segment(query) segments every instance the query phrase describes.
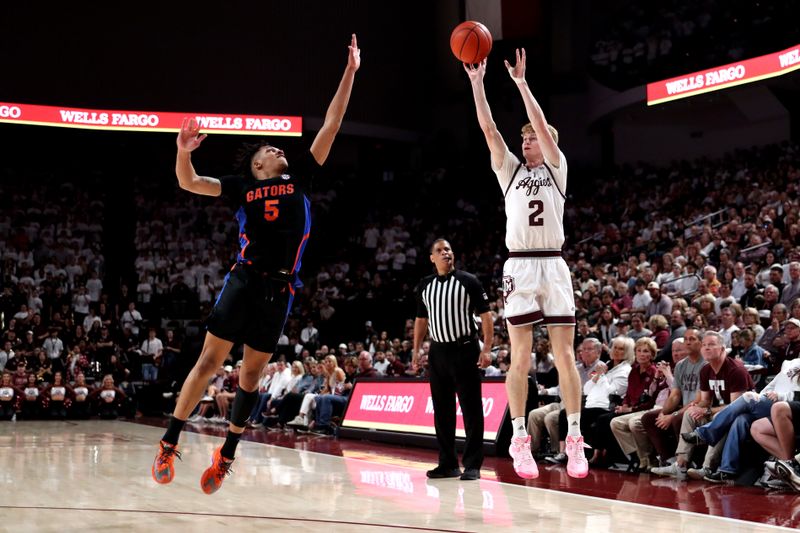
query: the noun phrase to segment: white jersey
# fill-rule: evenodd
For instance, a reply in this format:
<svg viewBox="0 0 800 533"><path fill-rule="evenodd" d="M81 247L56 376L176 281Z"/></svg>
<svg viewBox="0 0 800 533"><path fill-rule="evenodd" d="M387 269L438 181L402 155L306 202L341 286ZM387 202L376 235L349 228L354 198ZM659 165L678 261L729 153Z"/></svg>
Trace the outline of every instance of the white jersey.
<svg viewBox="0 0 800 533"><path fill-rule="evenodd" d="M530 170L507 148L501 168L492 167L496 174L505 197L505 210L507 219L506 246L511 251L544 250L561 250L564 240L563 218L566 188L567 164L564 154L559 150L559 164L558 169L547 162Z"/></svg>

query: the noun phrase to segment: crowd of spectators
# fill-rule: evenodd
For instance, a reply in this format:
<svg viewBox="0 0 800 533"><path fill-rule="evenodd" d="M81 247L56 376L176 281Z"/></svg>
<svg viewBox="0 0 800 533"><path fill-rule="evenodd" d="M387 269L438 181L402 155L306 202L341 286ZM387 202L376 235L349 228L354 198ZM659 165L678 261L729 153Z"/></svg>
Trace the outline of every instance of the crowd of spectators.
<svg viewBox="0 0 800 533"><path fill-rule="evenodd" d="M590 58L591 72L603 83L617 89L623 89L778 51L796 43L797 31L782 14L780 6L769 2L756 2L709 0L692 3L673 1L650 3L611 2L594 3L591 30L593 45Z"/></svg>
<svg viewBox="0 0 800 533"><path fill-rule="evenodd" d="M785 330L800 316L800 247L798 145L787 143L735 152L719 160L680 161L666 167L622 167L587 188L573 187L564 218L568 239L563 253L573 274L578 324L576 347L593 338L599 342L598 360L612 368L614 339L652 340L642 351L674 370L673 344L687 327L720 333L728 358L743 360L756 388L763 389L800 348ZM0 301L3 323L0 367L14 380L14 413L33 417L48 412L53 390L69 409L77 383L88 383L86 397L119 383L119 400L136 395L138 385L179 380L177 367L190 367L202 338L201 321L211 307L236 253L236 226L228 205L139 182L136 197L136 283L113 291L104 286L101 203L91 187L62 186L61 202L50 201L43 183L8 188L0 224L3 290ZM304 263L304 280L277 349L283 368L270 367L262 384L263 401L252 417L255 424L308 427L330 433L334 414L360 370L379 376L412 378L426 376L425 356L417 372L410 368L416 282L430 270L426 246L437 236L446 236L453 246L459 267L475 273L487 289L495 322L494 361L485 374L501 375L508 366L508 342L503 323L502 273L504 216L500 199L484 193L496 185L488 178L479 191L441 203L458 179L456 170L424 172L417 180L428 195L404 186L407 176L390 177L374 194L375 209L353 210L346 180L318 184L313 198L315 227L350 236L336 243L326 237ZM223 417L235 389L235 369L241 353L233 353L205 398L198 416ZM558 384L544 329L538 329L532 367L542 393ZM38 389L38 410L28 410L32 388ZM610 447L614 440L608 431L600 441ZM556 432L551 447L557 455L559 438ZM665 374L663 364L647 372ZM638 462L650 467L650 455Z"/></svg>

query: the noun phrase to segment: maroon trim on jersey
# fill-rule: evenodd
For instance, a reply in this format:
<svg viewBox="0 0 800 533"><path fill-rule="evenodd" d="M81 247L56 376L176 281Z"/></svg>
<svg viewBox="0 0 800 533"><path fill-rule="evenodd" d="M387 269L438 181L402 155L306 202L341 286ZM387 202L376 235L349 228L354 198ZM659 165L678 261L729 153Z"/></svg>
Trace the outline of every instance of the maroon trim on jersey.
<svg viewBox="0 0 800 533"><path fill-rule="evenodd" d="M558 250L533 250L529 251L509 251L509 258L537 258L558 257L562 257L562 252Z"/></svg>
<svg viewBox="0 0 800 533"><path fill-rule="evenodd" d="M504 198L508 196L507 195L509 191L515 180L517 174L523 164L524 163L520 162L511 177L510 183L508 185L504 193Z"/></svg>
<svg viewBox="0 0 800 533"><path fill-rule="evenodd" d="M554 186L565 201L567 200L567 198L560 188L549 165L545 162L544 166L545 166L552 179Z"/></svg>
<svg viewBox="0 0 800 533"><path fill-rule="evenodd" d="M543 315L541 311L536 311L531 313L510 317L506 317L509 323L515 326L519 326L539 323L544 319Z"/></svg>
<svg viewBox="0 0 800 533"><path fill-rule="evenodd" d="M574 326L576 323L575 316L545 316L542 322L546 325L570 325Z"/></svg>

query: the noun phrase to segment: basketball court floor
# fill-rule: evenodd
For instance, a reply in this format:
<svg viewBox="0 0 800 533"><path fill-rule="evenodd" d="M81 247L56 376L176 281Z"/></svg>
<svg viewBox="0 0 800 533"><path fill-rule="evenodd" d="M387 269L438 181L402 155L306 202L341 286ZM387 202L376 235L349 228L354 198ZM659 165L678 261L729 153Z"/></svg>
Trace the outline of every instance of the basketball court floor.
<svg viewBox="0 0 800 533"><path fill-rule="evenodd" d="M225 431L223 426L193 426L181 436L182 461L176 461L177 473L172 485L155 485L150 476L150 466L161 434L163 419L137 421L9 422L0 424L0 531L181 531L320 531L480 531L605 532L629 531L664 532L767 532L800 527L800 496L786 493L768 494L757 488L717 486L696 482L682 484L666 478L593 470L585 480L568 479L563 467L542 465L541 478L525 482L514 475L508 459L487 457L480 481L428 480L424 473L435 461L435 451L310 435L249 430L239 448L233 474L218 493L207 497L200 489L199 478Z"/></svg>

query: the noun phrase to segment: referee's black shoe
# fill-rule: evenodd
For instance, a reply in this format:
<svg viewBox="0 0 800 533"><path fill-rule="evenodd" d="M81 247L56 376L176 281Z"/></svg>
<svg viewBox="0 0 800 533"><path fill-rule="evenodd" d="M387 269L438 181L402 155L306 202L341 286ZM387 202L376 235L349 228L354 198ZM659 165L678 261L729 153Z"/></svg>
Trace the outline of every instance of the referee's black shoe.
<svg viewBox="0 0 800 533"><path fill-rule="evenodd" d="M427 471L426 474L428 478L438 479L439 478L454 478L459 477L463 474L459 468L453 468L451 469L438 466L436 468Z"/></svg>
<svg viewBox="0 0 800 533"><path fill-rule="evenodd" d="M460 477L461 480L475 480L480 479L480 473L479 469L472 468L468 468L464 470L464 473Z"/></svg>

